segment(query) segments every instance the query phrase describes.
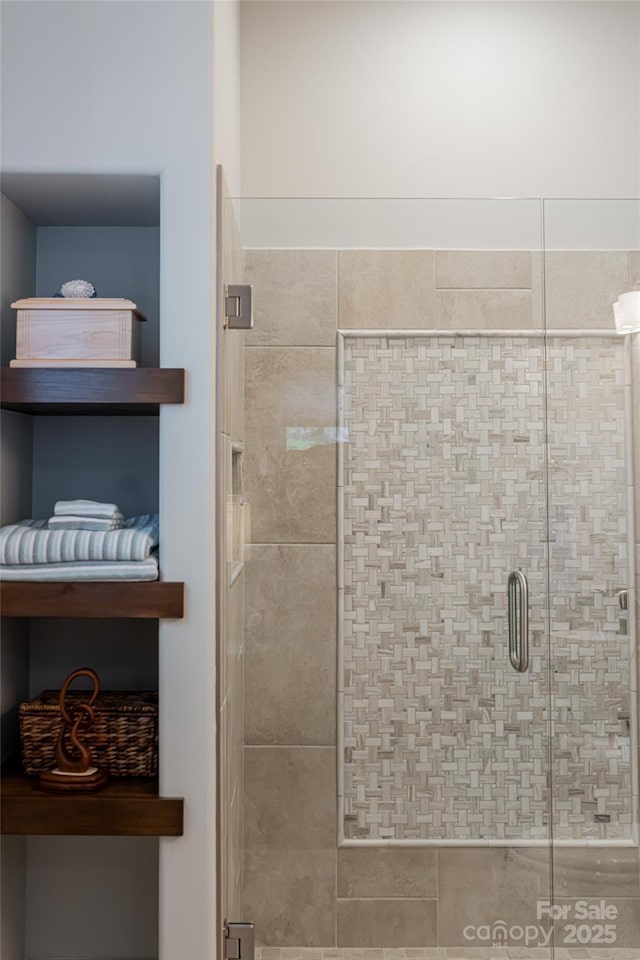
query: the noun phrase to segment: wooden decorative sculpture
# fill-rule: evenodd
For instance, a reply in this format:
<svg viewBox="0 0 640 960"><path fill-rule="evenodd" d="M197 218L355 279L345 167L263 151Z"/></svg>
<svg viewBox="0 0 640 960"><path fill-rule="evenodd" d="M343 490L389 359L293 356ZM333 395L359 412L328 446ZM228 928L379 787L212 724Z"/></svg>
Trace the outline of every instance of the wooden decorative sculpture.
<svg viewBox="0 0 640 960"><path fill-rule="evenodd" d="M91 763L92 757L90 749L81 741L79 734L81 725L85 722L89 725L94 721L93 705L99 693L100 686L98 675L90 668L80 668L67 677L60 692L59 702L62 724L56 747L56 767L40 776L40 785L42 789L53 792L80 793L92 793L104 786L107 781L107 775L100 769ZM86 676L92 680L94 687L87 702L74 703L70 711L65 702L69 686L79 676ZM67 746L66 739L67 735L77 755L73 755Z"/></svg>

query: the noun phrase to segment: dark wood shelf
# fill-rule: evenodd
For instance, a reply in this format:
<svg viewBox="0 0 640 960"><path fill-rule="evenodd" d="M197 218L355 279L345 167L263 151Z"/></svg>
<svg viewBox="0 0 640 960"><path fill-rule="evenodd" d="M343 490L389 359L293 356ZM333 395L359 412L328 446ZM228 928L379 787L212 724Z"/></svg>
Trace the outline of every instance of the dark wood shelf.
<svg viewBox="0 0 640 960"><path fill-rule="evenodd" d="M1 581L0 586L0 613L7 617L111 618L178 619L183 616L184 583L180 582L158 581L143 582L121 581L33 581Z"/></svg>
<svg viewBox="0 0 640 960"><path fill-rule="evenodd" d="M166 368L7 368L0 369L0 406L5 409L28 414L141 415L156 415L161 404L180 404L184 402L185 370Z"/></svg>
<svg viewBox="0 0 640 960"><path fill-rule="evenodd" d="M181 836L183 832L183 798L159 797L157 780L142 778L114 778L100 791L93 795L59 795L43 793L38 787L38 777L27 777L18 772L2 770L2 794L0 802L1 832L6 835L145 836Z"/></svg>

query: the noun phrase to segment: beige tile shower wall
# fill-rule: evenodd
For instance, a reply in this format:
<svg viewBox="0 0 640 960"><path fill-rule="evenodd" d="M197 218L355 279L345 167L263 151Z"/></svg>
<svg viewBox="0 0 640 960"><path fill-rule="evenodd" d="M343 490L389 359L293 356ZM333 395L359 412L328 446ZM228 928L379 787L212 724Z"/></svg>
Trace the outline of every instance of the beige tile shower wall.
<svg viewBox="0 0 640 960"><path fill-rule="evenodd" d="M245 780L246 784L245 913L256 924L258 940L263 944L313 946L335 943L337 838L336 833L336 407L337 253L333 251L249 251L246 256L247 280L254 285L255 329L246 336L246 485L249 508L247 580Z"/></svg>
<svg viewBox="0 0 640 960"><path fill-rule="evenodd" d="M612 305L621 293L632 288L632 253L625 251L585 251L575 252L547 251L544 258L545 276L546 322L547 328L598 328L603 329L614 328Z"/></svg>
<svg viewBox="0 0 640 960"><path fill-rule="evenodd" d="M556 329L588 328L613 329L612 305L621 292L640 286L640 254L636 251L472 251L349 251L339 251L339 327L343 329L541 329L545 324L543 309L543 283L546 305L546 327Z"/></svg>
<svg viewBox="0 0 640 960"><path fill-rule="evenodd" d="M459 327L464 329L541 327L541 314L534 317L535 307L541 301L532 294L532 263L540 255L522 251L339 251L339 326L344 329L447 329Z"/></svg>
<svg viewBox="0 0 640 960"><path fill-rule="evenodd" d="M475 939L468 927L528 927L532 930L529 946L538 949L551 941L549 920L539 916L539 907L549 902L551 891L551 862L549 849L525 847L495 848L472 848L372 849L340 848L338 862L338 947L459 947L476 948L485 946L481 938ZM559 848L553 853L554 898L574 912L578 900L599 903L601 899L616 908L615 938L617 948L639 948L640 930L638 851L632 848ZM554 937L557 946L569 946L571 934L564 922L557 924ZM510 945L523 950L523 944L512 940ZM524 951L519 955L528 959L530 954ZM593 946L593 958L600 955Z"/></svg>
<svg viewBox="0 0 640 960"><path fill-rule="evenodd" d="M542 852L525 849L336 849L335 690L336 631L335 626L335 451L328 453L335 422L335 329L433 329L446 322L463 327L542 327L542 253L524 251L391 251L262 250L246 252L247 281L255 285L256 329L247 335L247 496L251 517L248 528L246 665L246 770L245 916L257 921L258 942L274 947L328 947L361 941L374 948L387 941L387 927L408 929L416 947L463 943L462 922L499 920L503 903L516 918L524 897L549 894L549 872ZM555 851L559 894L572 898L600 894L621 899L626 916L638 915L638 852L620 849ZM602 281L609 288L622 279L627 258L626 290L636 271L640 284L640 257L624 253L607 260ZM587 313L556 296L547 323L564 328L580 326ZM584 274L591 282L593 261L579 253L573 261L567 283ZM603 304L586 325L610 328L611 311ZM453 881L458 877L474 885L465 907ZM635 947L640 937L627 927L624 942ZM366 922L383 911L385 925Z"/></svg>
<svg viewBox="0 0 640 960"><path fill-rule="evenodd" d="M336 650L335 637L336 615L336 567L334 544L289 543L285 544L253 544L247 568L247 651L248 666L246 684L247 710L245 733L247 743L258 745L272 744L319 746L335 744L336 735Z"/></svg>
<svg viewBox="0 0 640 960"><path fill-rule="evenodd" d="M335 896L336 867L335 812L336 776L334 747L280 746L262 747L247 746L245 750L246 810L245 908L247 917L256 923L259 941L267 945L291 944L313 946L334 942L336 901Z"/></svg>

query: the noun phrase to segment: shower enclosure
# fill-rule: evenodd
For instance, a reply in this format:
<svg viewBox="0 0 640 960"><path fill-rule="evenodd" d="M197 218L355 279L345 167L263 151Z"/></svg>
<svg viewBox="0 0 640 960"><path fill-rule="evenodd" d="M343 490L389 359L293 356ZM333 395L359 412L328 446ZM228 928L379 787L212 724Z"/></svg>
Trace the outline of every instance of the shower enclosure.
<svg viewBox="0 0 640 960"><path fill-rule="evenodd" d="M338 957L447 957L640 957L636 608L638 537L633 519L640 505L640 332L617 335L612 308L621 293L640 288L640 203L636 200L230 200L221 203L221 313L225 284L252 284L255 327L221 330L220 725L221 911L228 921L252 921L262 959Z"/></svg>

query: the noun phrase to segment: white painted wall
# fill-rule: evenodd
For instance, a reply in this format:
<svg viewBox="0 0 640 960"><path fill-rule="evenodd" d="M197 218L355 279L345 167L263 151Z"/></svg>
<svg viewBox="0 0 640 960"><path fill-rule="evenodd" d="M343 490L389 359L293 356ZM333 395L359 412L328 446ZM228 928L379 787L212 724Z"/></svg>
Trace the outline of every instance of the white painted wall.
<svg viewBox="0 0 640 960"><path fill-rule="evenodd" d="M587 197L636 196L640 193L640 4L636 2L374 2L270 2L247 0L242 5L242 99L243 193L245 197Z"/></svg>
<svg viewBox="0 0 640 960"><path fill-rule="evenodd" d="M41 2L2 2L2 163L5 170L27 172L160 173L162 179L160 357L163 366L184 366L188 372L186 406L163 410L161 417L160 488L164 578L187 582L185 620L160 626L161 792L186 797L185 838L160 843L160 957L164 960L207 960L214 955L217 921L215 913L215 805L214 482L215 229L214 164L223 153L237 165L235 130L224 131L225 141L218 149L213 137L223 138L223 119L214 127L214 84L222 80L214 65L213 49L232 49L223 34L233 28L232 10L219 12L210 2L162 2L71 2L48 0ZM215 107L234 102L237 62L228 53L223 88L216 93ZM112 958L125 957L122 937L114 935Z"/></svg>
<svg viewBox="0 0 640 960"><path fill-rule="evenodd" d="M14 299L35 294L36 272L36 233L34 225L4 196L0 195L0 335L2 363L14 356L15 338L15 315L10 306ZM0 433L2 441L2 474L0 484L0 524L11 523L25 516L30 510L32 493L31 466L33 439L32 418L8 411L0 411ZM28 697L29 677L29 632L27 623L17 620L3 620L1 640L0 728L1 759L5 759L16 747L18 740L18 704ZM9 959L21 958L24 950L25 925L26 845L24 838L3 836L0 840L0 879L3 885L0 894L0 957Z"/></svg>

